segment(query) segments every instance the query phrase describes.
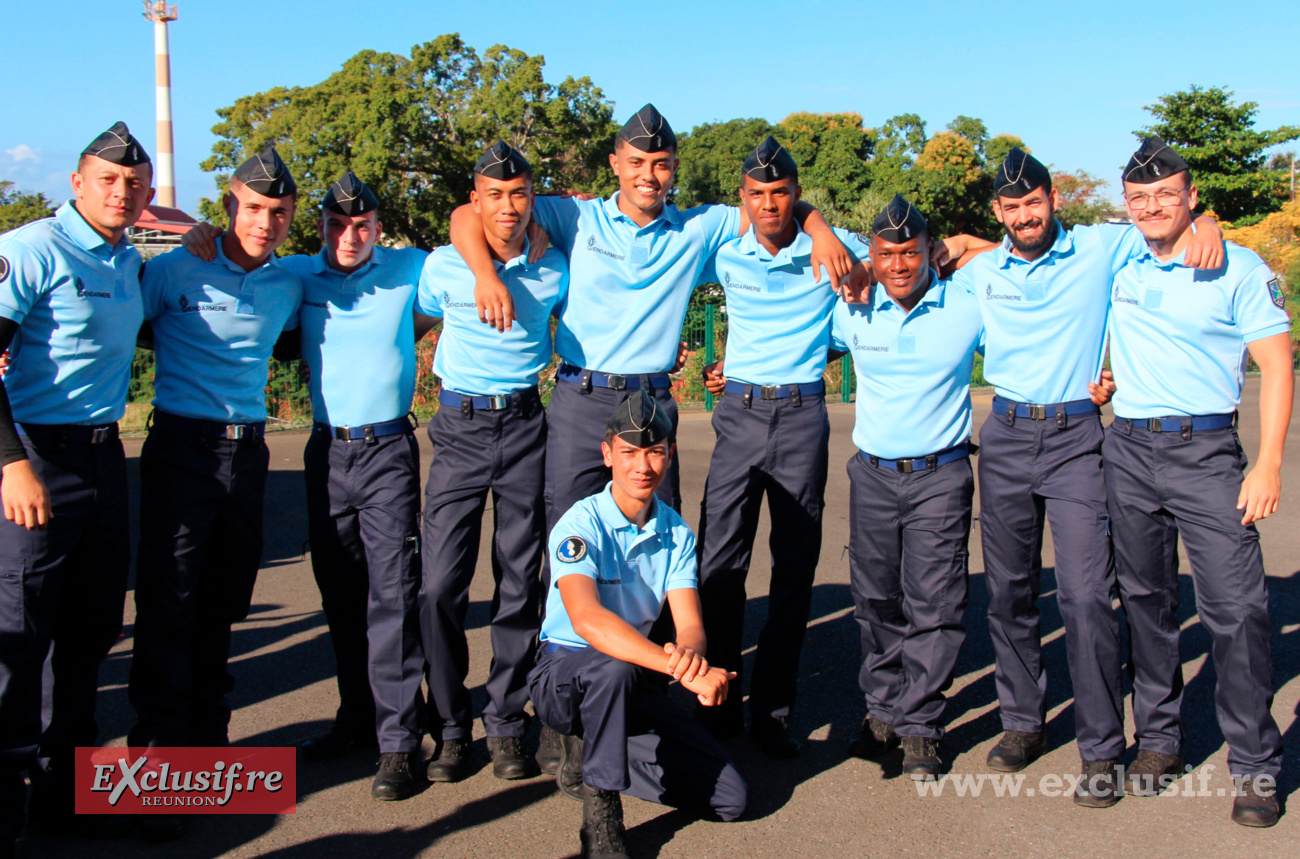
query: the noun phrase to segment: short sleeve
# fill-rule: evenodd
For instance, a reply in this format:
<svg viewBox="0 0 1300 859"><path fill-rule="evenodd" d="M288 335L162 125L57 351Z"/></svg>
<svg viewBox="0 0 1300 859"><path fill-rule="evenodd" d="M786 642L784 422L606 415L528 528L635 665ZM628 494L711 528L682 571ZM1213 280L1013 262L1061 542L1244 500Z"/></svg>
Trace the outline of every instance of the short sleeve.
<svg viewBox="0 0 1300 859"><path fill-rule="evenodd" d="M168 279L167 265L160 257L153 260L146 261L141 272L141 293L145 320L152 320L164 314Z"/></svg>
<svg viewBox="0 0 1300 859"><path fill-rule="evenodd" d="M837 299L832 312L831 325L831 347L832 351L845 352L849 351L847 344L850 335L847 329L848 312L847 305L842 299Z"/></svg>
<svg viewBox="0 0 1300 859"><path fill-rule="evenodd" d="M1233 298L1233 319L1242 334L1244 341L1248 343L1281 333L1290 332L1290 322L1279 280L1265 264L1260 263L1238 282Z"/></svg>
<svg viewBox="0 0 1300 859"><path fill-rule="evenodd" d="M53 271L51 261L21 242L0 240L0 316L21 324L28 313L50 287L50 281Z"/></svg>
<svg viewBox="0 0 1300 859"><path fill-rule="evenodd" d="M705 251L710 257L715 254L722 245L738 236L741 221L739 208L718 204L692 207L684 213L686 217L697 222L705 237Z"/></svg>
<svg viewBox="0 0 1300 859"><path fill-rule="evenodd" d="M562 249L567 256L572 250L576 237L580 212L580 202L576 197L564 198L557 196L539 195L534 198L532 217L546 231L553 245ZM603 205L602 200L590 201L597 205Z"/></svg>
<svg viewBox="0 0 1300 859"><path fill-rule="evenodd" d="M436 287L439 263L437 250L426 258L420 272L415 305L415 311L426 316L441 318L444 314L440 291Z"/></svg>
<svg viewBox="0 0 1300 859"><path fill-rule="evenodd" d="M581 511L571 510L575 515L564 515L552 531L548 543L549 563L552 581L556 582L567 575L578 574L597 581L600 561L599 541L586 516L578 515Z"/></svg>
<svg viewBox="0 0 1300 859"><path fill-rule="evenodd" d="M679 542L674 546L672 560L665 584L665 592L677 589L698 589L698 580L695 538L688 527L674 528L674 535Z"/></svg>
<svg viewBox="0 0 1300 859"><path fill-rule="evenodd" d="M717 251L709 256L696 281L696 286L713 283L720 283L716 269L717 263Z"/></svg>
<svg viewBox="0 0 1300 859"><path fill-rule="evenodd" d="M840 228L833 228L834 232L844 245L846 249L856 257L859 262L866 263L870 260L870 249L869 244L862 235Z"/></svg>
<svg viewBox="0 0 1300 859"><path fill-rule="evenodd" d="M1084 231L1092 232L1100 243L1110 262L1112 275L1117 273L1131 260L1143 254L1147 249L1146 239L1135 226L1119 224L1076 225L1073 229L1077 235Z"/></svg>
<svg viewBox="0 0 1300 859"><path fill-rule="evenodd" d="M282 331L292 331L300 328L300 317L303 295L303 288L301 280L294 274L291 286L295 291L295 297L293 306L282 327Z"/></svg>

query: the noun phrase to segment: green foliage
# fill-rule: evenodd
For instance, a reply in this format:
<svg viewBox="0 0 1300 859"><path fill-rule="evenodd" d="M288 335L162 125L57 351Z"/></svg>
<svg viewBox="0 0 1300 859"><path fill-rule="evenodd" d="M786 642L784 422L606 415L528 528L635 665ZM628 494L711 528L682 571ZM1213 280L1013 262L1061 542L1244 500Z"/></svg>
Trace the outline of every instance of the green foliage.
<svg viewBox="0 0 1300 859"><path fill-rule="evenodd" d="M1255 130L1255 119L1259 104L1250 101L1234 103L1232 91L1217 87L1204 88L1194 85L1188 90L1161 96L1156 104L1144 108L1156 118L1155 123L1135 133L1138 138L1154 133L1178 149L1191 168L1194 181L1200 191L1201 205L1212 210L1223 220L1235 222L1242 218L1277 211L1285 201L1282 193L1289 190L1288 175L1268 169L1264 152L1269 147L1300 138L1300 126L1286 126L1270 131Z"/></svg>
<svg viewBox="0 0 1300 859"><path fill-rule="evenodd" d="M1067 229L1080 224L1094 224L1103 222L1112 207L1099 191L1108 183L1084 171L1080 170L1072 172L1063 172L1053 171L1053 186L1060 196L1060 206L1056 212L1056 216Z"/></svg>
<svg viewBox="0 0 1300 859"><path fill-rule="evenodd" d="M736 119L727 122L700 125L678 138L679 170L675 179L677 205L683 207L719 203L738 205L737 192L740 185L742 164L752 150L775 130L763 119Z"/></svg>
<svg viewBox="0 0 1300 859"><path fill-rule="evenodd" d="M52 216L57 208L56 204L48 199L41 193L29 193L15 190L13 181L0 180L0 234L36 220Z"/></svg>
<svg viewBox="0 0 1300 859"><path fill-rule="evenodd" d="M321 247L316 229L319 202L335 178L349 168L374 189L382 204L382 220L389 239L428 249L446 242L450 211L467 200L472 186L472 167L484 148L500 137L524 151L531 161L538 190L560 188L606 194L615 186L607 162L613 138L612 105L587 77L550 84L543 79L544 58L498 45L481 55L452 33L412 48L410 57L367 50L356 54L324 82L308 87L278 88L238 99L235 104L217 111L222 121L212 129L219 139L201 168L217 172L222 187L241 161L267 144L275 144L300 186L298 211L283 253L313 253ZM218 204L207 199L200 205L203 216L220 224L226 220Z"/></svg>

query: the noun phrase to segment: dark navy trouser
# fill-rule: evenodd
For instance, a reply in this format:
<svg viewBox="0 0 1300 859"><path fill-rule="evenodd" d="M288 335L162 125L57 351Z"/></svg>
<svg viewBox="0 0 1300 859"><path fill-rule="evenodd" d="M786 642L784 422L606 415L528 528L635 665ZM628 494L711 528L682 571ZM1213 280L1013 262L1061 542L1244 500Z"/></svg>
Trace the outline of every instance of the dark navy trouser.
<svg viewBox="0 0 1300 859"><path fill-rule="evenodd" d="M270 454L260 435L232 440L160 425L156 418L141 451L141 510L139 555L135 593L136 613L129 695L139 719L128 735L130 746L226 746L231 707L227 696L235 684L228 667L232 624L247 617L262 553L264 493Z"/></svg>
<svg viewBox="0 0 1300 859"><path fill-rule="evenodd" d="M1039 733L1045 725L1047 676L1042 663L1039 608L1042 539L1045 524L1050 523L1055 553L1056 597L1064 626L1068 667L1074 695L1077 745L1083 760L1117 760L1124 749L1121 652L1118 621L1113 605L1115 585L1101 456L1102 428L1098 414L1070 416L1059 424L1054 412L1045 421L1018 417L1010 425L1006 416L994 413L985 420L979 438L980 525L989 601L989 626L995 654L995 680L1003 729Z"/></svg>
<svg viewBox="0 0 1300 859"><path fill-rule="evenodd" d="M848 461L850 484L850 572L856 619L860 630L863 660L858 679L869 714L894 727L899 735L940 739L944 732L945 691L950 686L965 633L963 618L968 600L967 576L974 479L969 457L910 474L872 464L859 453Z"/></svg>
<svg viewBox="0 0 1300 859"><path fill-rule="evenodd" d="M35 789L49 792L47 799L55 810L73 814L72 758L75 746L94 746L99 732L94 716L99 668L120 633L129 567L129 530L125 457L118 438L96 444L66 440L59 427L38 428L28 425L22 438L32 467L48 489L53 513L46 530L31 530L0 518L0 840L16 838L23 826L25 794L22 772L29 769Z"/></svg>
<svg viewBox="0 0 1300 859"><path fill-rule="evenodd" d="M1283 748L1278 726L1272 716L1273 686L1268 600L1263 560L1255 525L1241 525L1242 512L1236 506L1246 461L1234 429L1194 432L1185 440L1179 432L1153 433L1139 427L1126 432L1117 421L1108 428L1105 445L1106 478L1112 517L1119 590L1130 628L1134 680L1133 707L1139 747L1173 756L1181 753L1183 676L1180 640L1177 538L1181 536L1190 562L1199 618L1212 639L1218 721L1229 749L1228 762L1233 777L1280 774Z"/></svg>
<svg viewBox="0 0 1300 859"><path fill-rule="evenodd" d="M602 491L611 478L611 470L604 465L601 447L609 419L618 405L630 396L634 389L620 390L594 386L585 390L576 382L558 379L547 410L548 432L546 452L546 498L548 530L577 501ZM679 461L675 452L668 473L656 492L658 497L679 512L681 507ZM671 441L675 445L678 409L669 389L656 387L651 393L670 418L673 426Z"/></svg>
<svg viewBox="0 0 1300 859"><path fill-rule="evenodd" d="M321 595L336 660L340 703L335 722L350 729L377 732L381 753L414 751L419 747L423 714L422 686L424 667L416 602L419 580L420 475L418 446L412 431L379 437L372 441L335 439L327 426L316 424L303 454L312 567Z"/></svg>
<svg viewBox="0 0 1300 859"><path fill-rule="evenodd" d="M740 394L724 395L711 418L716 436L702 503L698 540L700 548L700 591L710 663L738 672L725 707L740 707L743 675L741 654L746 597L745 587L762 501L766 493L773 526L769 541L772 560L767 619L759 636L750 688L750 709L757 713L788 717L795 701L799 664L821 545L829 427L824 395L769 400L754 398L747 408Z"/></svg>
<svg viewBox="0 0 1300 859"><path fill-rule="evenodd" d="M529 689L540 719L556 732L583 737L583 782L591 788L623 792L641 799L712 815L726 821L736 820L745 810L749 788L724 751L704 728L669 698L666 689L648 670L610 657L591 647L570 651L542 652L529 677Z"/></svg>
<svg viewBox="0 0 1300 859"><path fill-rule="evenodd" d="M491 557L495 587L491 610L492 660L486 685L488 701L483 714L485 732L491 737L522 737L526 731L527 678L540 625L540 571L545 539L543 491L548 420L538 397L532 392L511 408L494 411L441 407L427 429L434 448L425 497L423 569L419 607L430 694L430 733L437 739L468 739L471 735L471 701L464 683L470 665L465 630L469 590L477 562L483 512L491 492L494 530Z"/></svg>

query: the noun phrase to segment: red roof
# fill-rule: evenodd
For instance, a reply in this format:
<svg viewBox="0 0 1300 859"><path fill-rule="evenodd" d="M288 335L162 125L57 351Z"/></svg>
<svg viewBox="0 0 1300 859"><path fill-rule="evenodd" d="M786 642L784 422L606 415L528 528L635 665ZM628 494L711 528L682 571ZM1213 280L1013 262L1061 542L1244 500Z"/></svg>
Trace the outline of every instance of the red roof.
<svg viewBox="0 0 1300 859"><path fill-rule="evenodd" d="M168 233L183 234L187 232L199 222L180 209L160 206L152 204L146 207L135 226L142 229L153 229Z"/></svg>

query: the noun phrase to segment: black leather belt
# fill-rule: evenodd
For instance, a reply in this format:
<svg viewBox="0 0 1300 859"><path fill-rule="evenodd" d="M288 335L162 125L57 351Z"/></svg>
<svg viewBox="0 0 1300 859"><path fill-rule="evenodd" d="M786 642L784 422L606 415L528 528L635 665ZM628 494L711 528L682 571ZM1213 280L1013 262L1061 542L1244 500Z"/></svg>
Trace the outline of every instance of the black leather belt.
<svg viewBox="0 0 1300 859"><path fill-rule="evenodd" d="M149 423L152 427L201 436L210 439L241 440L262 439L265 431L265 422L237 423L230 423L180 416L156 409L151 414Z"/></svg>
<svg viewBox="0 0 1300 859"><path fill-rule="evenodd" d="M15 425L19 433L39 441L72 444L100 444L115 441L120 437L117 423L97 426L73 425L49 425L20 422Z"/></svg>

